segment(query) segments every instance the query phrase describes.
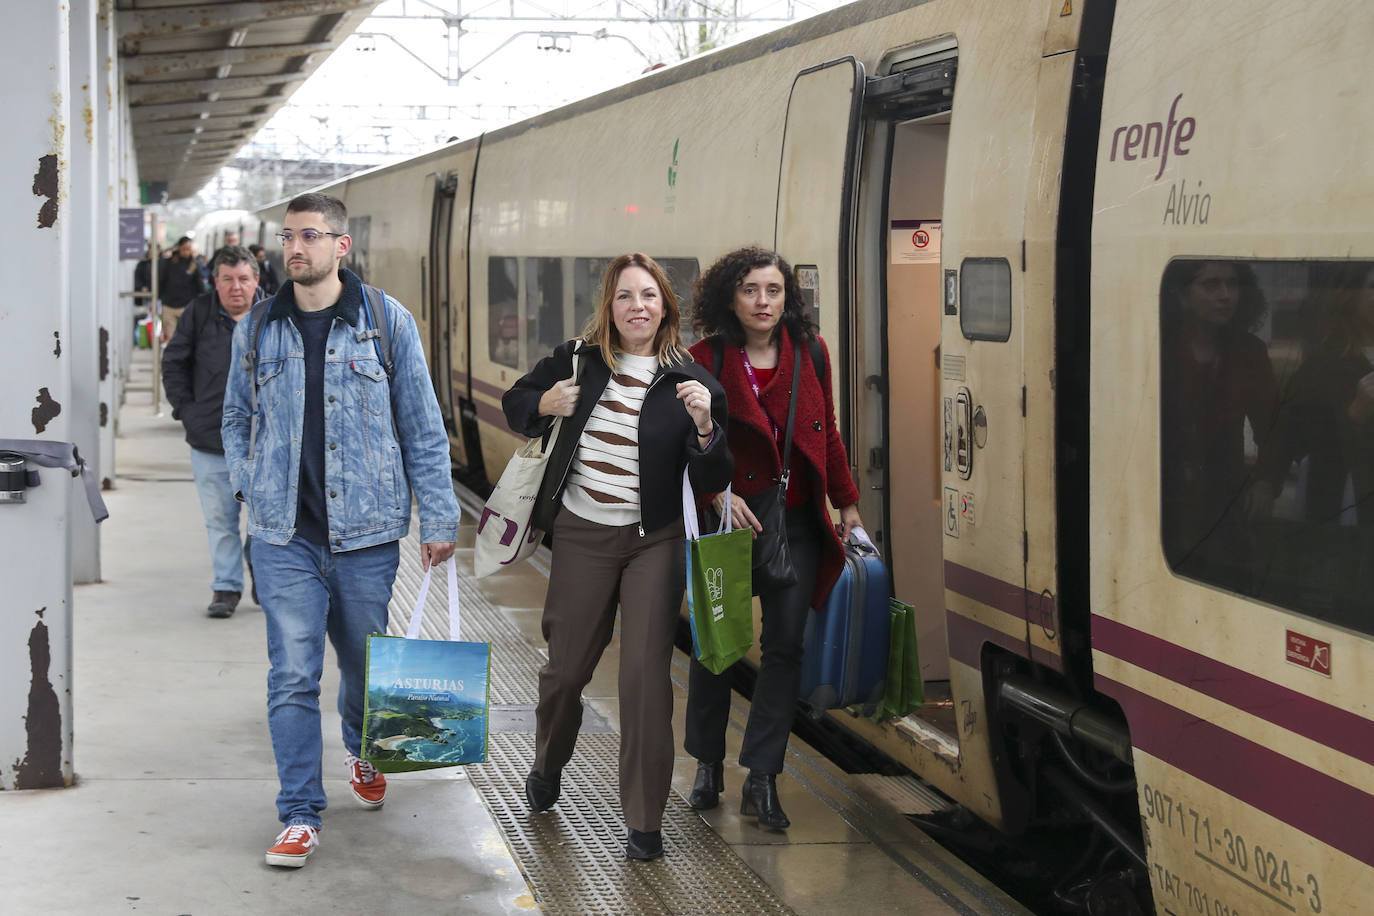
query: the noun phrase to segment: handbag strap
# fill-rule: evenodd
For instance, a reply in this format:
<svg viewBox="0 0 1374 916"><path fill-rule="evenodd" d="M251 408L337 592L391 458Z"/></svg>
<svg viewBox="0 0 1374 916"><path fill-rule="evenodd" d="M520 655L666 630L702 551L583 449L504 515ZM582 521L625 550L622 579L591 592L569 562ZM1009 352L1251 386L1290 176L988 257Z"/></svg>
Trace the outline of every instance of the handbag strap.
<svg viewBox="0 0 1374 916"><path fill-rule="evenodd" d="M790 458L797 401L797 389L799 384L801 351L799 344L794 342L794 363L789 406L782 457L781 474L781 482L785 492L790 481Z"/></svg>
<svg viewBox="0 0 1374 916"><path fill-rule="evenodd" d="M554 416L549 428L542 437L543 451L547 452L556 440L564 418L560 416ZM575 338L570 341L573 345L571 358L572 366L572 372L571 379L576 383L578 378L580 355L580 339Z"/></svg>
<svg viewBox="0 0 1374 916"><path fill-rule="evenodd" d="M450 641L460 641L460 614L456 567L456 561L451 558L446 562L447 568ZM419 638L424 609L430 585L433 564L424 574L410 618L405 638L412 639Z"/></svg>
<svg viewBox="0 0 1374 916"><path fill-rule="evenodd" d="M682 479L682 505L685 535L688 540L698 540L701 536L700 527L694 492L690 482L688 469L684 468ZM716 533L724 533L732 530L732 488L728 484L725 490L724 510Z"/></svg>

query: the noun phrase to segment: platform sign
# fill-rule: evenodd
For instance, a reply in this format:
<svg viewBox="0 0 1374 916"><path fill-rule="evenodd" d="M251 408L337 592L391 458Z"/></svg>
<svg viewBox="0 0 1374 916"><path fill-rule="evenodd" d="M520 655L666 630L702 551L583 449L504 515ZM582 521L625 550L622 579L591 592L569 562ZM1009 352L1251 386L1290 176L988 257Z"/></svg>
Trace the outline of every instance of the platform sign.
<svg viewBox="0 0 1374 916"><path fill-rule="evenodd" d="M144 210L140 208L119 208L119 257L123 260L138 260L144 257L146 250L144 235Z"/></svg>

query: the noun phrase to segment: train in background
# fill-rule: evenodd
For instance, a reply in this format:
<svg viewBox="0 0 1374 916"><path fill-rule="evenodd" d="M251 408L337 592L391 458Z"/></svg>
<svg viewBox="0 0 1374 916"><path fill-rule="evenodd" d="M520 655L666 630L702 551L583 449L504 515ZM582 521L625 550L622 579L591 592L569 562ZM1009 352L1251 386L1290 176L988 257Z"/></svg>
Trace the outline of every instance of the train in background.
<svg viewBox="0 0 1374 916"><path fill-rule="evenodd" d="M928 703L918 714L879 725L843 710L830 717L1008 835L1050 825L1078 824L1077 855L1053 897L1065 910L1229 914L1361 912L1374 882L1373 574L1358 506L1374 464L1362 464L1362 431L1320 378L1322 363L1368 369L1357 304L1340 279L1374 258L1370 37L1374 7L1335 1L1178 4L1147 0L864 0L511 126L322 188L348 204L352 268L408 305L420 324L457 469L476 482L495 480L520 439L503 420L500 394L555 344L578 333L594 306L601 269L617 253L640 249L665 264L683 301L697 272L726 250L750 242L775 247L794 264L836 361L836 405L866 518L891 568L895 595L915 605ZM261 210L243 240L267 243L283 217L285 201Z"/></svg>

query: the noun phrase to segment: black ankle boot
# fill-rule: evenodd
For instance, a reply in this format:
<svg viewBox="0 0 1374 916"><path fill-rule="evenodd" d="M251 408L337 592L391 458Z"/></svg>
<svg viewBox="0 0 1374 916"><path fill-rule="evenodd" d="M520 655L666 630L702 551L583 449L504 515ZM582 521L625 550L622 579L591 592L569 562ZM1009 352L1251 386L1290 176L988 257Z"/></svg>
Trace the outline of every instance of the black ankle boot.
<svg viewBox="0 0 1374 916"><path fill-rule="evenodd" d="M555 774L551 777L545 777L532 767L525 784L525 791L527 802L533 812L540 812L548 809L556 803L560 794L560 774Z"/></svg>
<svg viewBox="0 0 1374 916"><path fill-rule="evenodd" d="M771 829L783 829L790 826L790 821L781 807L777 792L775 775L756 772L751 770L744 784L741 811L742 815L756 815L759 826Z"/></svg>
<svg viewBox="0 0 1374 916"><path fill-rule="evenodd" d="M694 784L688 799L689 807L698 810L707 810L716 808L719 803L719 794L723 789L723 762L710 763L699 761Z"/></svg>
<svg viewBox="0 0 1374 916"><path fill-rule="evenodd" d="M638 831L630 828L625 850L628 858L645 861L656 859L662 857L664 853L661 834L661 830L647 831Z"/></svg>

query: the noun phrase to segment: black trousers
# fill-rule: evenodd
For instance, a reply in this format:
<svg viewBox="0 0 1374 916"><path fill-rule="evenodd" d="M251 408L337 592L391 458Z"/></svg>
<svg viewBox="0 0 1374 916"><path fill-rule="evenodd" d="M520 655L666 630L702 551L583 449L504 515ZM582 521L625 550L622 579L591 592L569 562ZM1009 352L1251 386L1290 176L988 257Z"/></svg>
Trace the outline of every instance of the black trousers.
<svg viewBox="0 0 1374 916"><path fill-rule="evenodd" d="M800 688L803 641L822 543L814 505L804 505L787 510L786 519L789 549L799 579L793 586L759 596L762 614L760 635L761 661L739 761L741 765L757 772L780 774ZM714 675L695 659L691 661L684 744L687 752L699 760L712 763L723 760L731 697L728 674Z"/></svg>

